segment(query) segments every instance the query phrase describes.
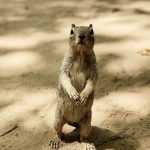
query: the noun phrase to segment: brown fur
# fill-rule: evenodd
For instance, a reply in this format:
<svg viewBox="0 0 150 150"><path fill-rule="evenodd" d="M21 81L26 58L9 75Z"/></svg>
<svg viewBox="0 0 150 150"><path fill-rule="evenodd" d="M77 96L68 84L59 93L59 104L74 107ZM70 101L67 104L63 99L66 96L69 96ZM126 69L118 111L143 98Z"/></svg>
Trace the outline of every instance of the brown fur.
<svg viewBox="0 0 150 150"><path fill-rule="evenodd" d="M66 54L62 65L60 71L60 81L57 92L58 102L56 110L56 115L54 125L54 127L56 131L60 138L62 135L62 128L65 123L73 124L74 123L78 124L80 128L80 140L82 140L88 136L90 132L91 126L91 119L92 115L91 108L93 103L94 97L94 88L97 80L98 74L97 76L96 60L95 55L93 50L94 42L94 36L88 32L92 31L91 30L91 26L89 27L80 26L76 27L74 25L73 29L74 33L70 38L70 49ZM81 39L77 39L81 33L85 35L85 38L81 41L84 43L79 44L79 40Z"/></svg>

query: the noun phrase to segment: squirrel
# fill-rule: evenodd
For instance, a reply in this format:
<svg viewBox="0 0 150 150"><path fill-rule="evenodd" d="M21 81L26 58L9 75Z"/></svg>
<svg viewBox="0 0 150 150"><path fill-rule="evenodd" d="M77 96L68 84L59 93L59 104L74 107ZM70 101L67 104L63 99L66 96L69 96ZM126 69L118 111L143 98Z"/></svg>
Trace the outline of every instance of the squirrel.
<svg viewBox="0 0 150 150"><path fill-rule="evenodd" d="M81 142L89 136L91 129L91 123L92 113L91 108L93 103L94 97L94 89L98 78L98 74L96 64L96 58L95 54L93 50L94 44L94 33L93 28L91 23L89 26L77 26L74 24L72 24L70 34L69 44L70 48L65 55L62 65L60 69L59 78L60 79L57 91L57 97L58 99L56 111L55 115L54 128L61 141L63 137L62 129L65 123L79 128L80 130L80 134L79 138L80 142ZM56 148L58 143L54 143L52 144L56 146Z"/></svg>

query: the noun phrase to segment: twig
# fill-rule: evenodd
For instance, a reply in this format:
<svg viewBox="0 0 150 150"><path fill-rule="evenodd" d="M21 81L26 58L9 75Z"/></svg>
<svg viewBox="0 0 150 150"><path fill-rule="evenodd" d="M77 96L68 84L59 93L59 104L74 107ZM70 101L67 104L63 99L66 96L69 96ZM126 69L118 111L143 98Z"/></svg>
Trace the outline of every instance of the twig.
<svg viewBox="0 0 150 150"><path fill-rule="evenodd" d="M0 137L1 137L11 132L17 128L18 128L18 124L15 124L13 127L4 133L0 135Z"/></svg>

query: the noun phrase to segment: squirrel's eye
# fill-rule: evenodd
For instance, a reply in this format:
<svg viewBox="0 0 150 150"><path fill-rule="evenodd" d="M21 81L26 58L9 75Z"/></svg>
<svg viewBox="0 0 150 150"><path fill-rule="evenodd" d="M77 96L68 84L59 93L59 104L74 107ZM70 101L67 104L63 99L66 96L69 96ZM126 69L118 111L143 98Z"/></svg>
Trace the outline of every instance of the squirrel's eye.
<svg viewBox="0 0 150 150"><path fill-rule="evenodd" d="M73 35L74 33L74 32L71 28L70 34Z"/></svg>
<svg viewBox="0 0 150 150"><path fill-rule="evenodd" d="M91 33L93 36L94 32L92 28L90 31L90 35Z"/></svg>

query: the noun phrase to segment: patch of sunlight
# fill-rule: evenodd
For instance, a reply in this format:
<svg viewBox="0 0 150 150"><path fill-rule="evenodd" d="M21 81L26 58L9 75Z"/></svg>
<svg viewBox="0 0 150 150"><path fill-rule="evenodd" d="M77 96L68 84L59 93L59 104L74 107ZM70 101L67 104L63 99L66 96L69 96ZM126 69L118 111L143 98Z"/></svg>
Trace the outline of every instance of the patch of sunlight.
<svg viewBox="0 0 150 150"><path fill-rule="evenodd" d="M138 53L140 51L146 48L149 48L148 36L144 42L144 38L143 36L143 40L128 41L130 40L125 41L100 43L96 44L94 50L96 54L97 57L101 59L102 58L111 54L118 57L111 59L111 56L110 58L104 67L107 72L112 74L121 73L125 73L131 75L135 75L135 71L137 76L141 71L143 68L148 69L149 67L150 61L149 57L145 57Z"/></svg>
<svg viewBox="0 0 150 150"><path fill-rule="evenodd" d="M129 6L128 4L125 8L130 9L139 9L147 11L150 11L150 6L149 8L150 2L148 1L134 1L136 2L132 2Z"/></svg>
<svg viewBox="0 0 150 150"><path fill-rule="evenodd" d="M5 18L0 18L0 21L5 21L3 20L8 21L24 21L26 18L26 16L5 16Z"/></svg>
<svg viewBox="0 0 150 150"><path fill-rule="evenodd" d="M9 50L17 49L21 50L22 49L26 49L34 47L40 44L42 44L48 42L59 40L63 40L64 38L64 36L62 34L58 33L54 33L40 32L35 29L30 29L26 30L18 31L18 35L17 33L15 34L10 35L0 36L0 48L3 49L3 48L6 49L11 49Z"/></svg>
<svg viewBox="0 0 150 150"><path fill-rule="evenodd" d="M74 6L78 7L76 6L81 6L80 3L76 3L75 1L63 1L63 4L61 0L56 0L58 1L52 1L49 3L43 3L42 7L41 5L36 6L36 8L41 9L49 8L56 7L61 7L59 6L64 7L76 7Z"/></svg>
<svg viewBox="0 0 150 150"><path fill-rule="evenodd" d="M22 2L26 0L12 0L18 2Z"/></svg>
<svg viewBox="0 0 150 150"><path fill-rule="evenodd" d="M26 51L21 51L23 52L14 52L4 55L0 56L0 76L3 77L14 76L19 75L23 73L31 72L31 71L40 69L44 64L44 62L40 55L38 53Z"/></svg>
<svg viewBox="0 0 150 150"><path fill-rule="evenodd" d="M106 116L108 116L108 113L106 109L101 106L103 105L98 104L97 99L96 101L95 99L94 104L92 108L92 124L95 126L99 126L99 124L106 120Z"/></svg>
<svg viewBox="0 0 150 150"><path fill-rule="evenodd" d="M15 35L1 36L0 39L0 48L10 49L10 50L14 49L29 48L37 45L38 44L48 40L48 35L43 33L34 33L36 34L22 35Z"/></svg>
<svg viewBox="0 0 150 150"><path fill-rule="evenodd" d="M122 23L117 23L120 18L122 18L122 15L111 15L113 14L103 17L100 16L100 17L90 20L90 22L92 22L96 34L112 36L128 36L130 32L130 36L132 32L133 36L136 30L137 31L139 28L139 26L134 26L136 25L129 23L131 22L124 24L124 22ZM89 22L84 22L84 24L86 24Z"/></svg>
<svg viewBox="0 0 150 150"><path fill-rule="evenodd" d="M45 125L39 116L38 116L34 114L28 114L24 116L24 120L22 124L21 124L24 128L31 129L37 127L39 127Z"/></svg>
<svg viewBox="0 0 150 150"><path fill-rule="evenodd" d="M53 102L55 98L55 90L53 89L43 89L45 90L41 90L28 94L24 95L24 98L23 96L22 101L23 99L22 104L24 103L24 105L28 105L28 109L32 109L34 105L34 108L40 108L40 106L44 103L49 101L48 105L49 104L50 106Z"/></svg>
<svg viewBox="0 0 150 150"><path fill-rule="evenodd" d="M150 38L146 37L146 40L143 36L143 39L139 40L138 39L136 40L129 40L131 39L123 41L110 42L106 42L96 43L94 49L97 54L98 55L103 54L112 53L116 52L115 53L124 55L124 56L132 54L135 54L135 57L137 53L143 49L148 48L150 47L149 44L148 39Z"/></svg>
<svg viewBox="0 0 150 150"><path fill-rule="evenodd" d="M139 150L149 150L150 148L150 143L149 145L150 138L150 134L149 133L150 129L149 131L145 131L147 134L147 136L143 136L138 139L139 145L140 143L140 147L136 149ZM142 133L141 134L142 136Z"/></svg>
<svg viewBox="0 0 150 150"><path fill-rule="evenodd" d="M149 92L150 88L146 88L145 87L141 88L135 88L129 89L125 91L119 91L113 92L103 98L96 99L94 102L93 109L92 107L93 113L92 125L93 124L99 126L99 125L102 126L106 127L106 122L115 132L117 128L118 130L123 129L129 123L131 123L139 121L139 119L144 117L148 115L150 112L150 102L149 100L150 94ZM118 125L119 126L113 126L117 123L118 121ZM119 122L123 122L123 124L120 124ZM110 120L110 124L109 122Z"/></svg>
<svg viewBox="0 0 150 150"><path fill-rule="evenodd" d="M125 55L123 56L119 59L113 59L109 61L108 62L105 66L105 71L111 74L115 74L120 73L120 75L125 75L125 74L137 76L137 74L138 76L141 72L142 74L143 68L148 69L149 69L150 59L146 57L141 56L136 53L130 52L127 51L127 54L123 54Z"/></svg>
<svg viewBox="0 0 150 150"><path fill-rule="evenodd" d="M107 108L105 109L108 109L112 107L115 107L116 110L121 108L122 111L131 111L135 112L139 115L144 116L150 113L149 106L150 108L150 103L149 98L150 94L149 92L150 88L142 87L143 88L139 88L129 89L125 91L118 91L110 93L109 95L103 98L99 101L100 100L97 100L94 102L99 104L99 106L103 106ZM97 109L99 109L98 107L97 105Z"/></svg>
<svg viewBox="0 0 150 150"><path fill-rule="evenodd" d="M1 109L0 114L1 121L0 124L1 127L5 127L6 124L11 122L14 121L22 119L26 117L28 118L28 117L32 116L34 117L39 116L40 119L41 111L44 112L45 107L48 107L49 109L50 110L55 102L56 102L55 90L53 89L47 89L33 90L29 90L21 89L19 90L12 90L7 92L7 95L12 95L12 92L13 94L13 98L12 96L9 98L14 99L14 103L8 106L3 109ZM3 95L3 99L5 99L5 95ZM48 115L49 112L46 112L48 113L44 115ZM9 97L7 96L6 96L7 98Z"/></svg>
<svg viewBox="0 0 150 150"><path fill-rule="evenodd" d="M142 27L147 23L148 23L147 20L148 18L145 16L138 15L132 14L128 14L118 13L116 14L107 14L107 16L99 16L93 18L95 19L91 19L87 21L80 22L81 25L88 25L89 23L89 22L93 24L93 27L95 31L95 34L109 36L113 37L119 36L132 37L132 40L134 37L139 38L143 34L144 30ZM145 32L146 34L146 31Z"/></svg>
<svg viewBox="0 0 150 150"><path fill-rule="evenodd" d="M0 90L0 105L1 111L3 107L4 108L14 103L15 102L17 101L13 98L15 97L13 96L22 95L20 94L22 93L18 94L20 93L18 91L17 95L16 94L15 92L10 92L7 90Z"/></svg>

